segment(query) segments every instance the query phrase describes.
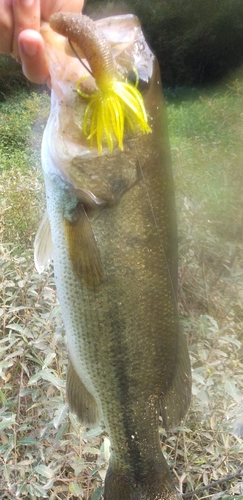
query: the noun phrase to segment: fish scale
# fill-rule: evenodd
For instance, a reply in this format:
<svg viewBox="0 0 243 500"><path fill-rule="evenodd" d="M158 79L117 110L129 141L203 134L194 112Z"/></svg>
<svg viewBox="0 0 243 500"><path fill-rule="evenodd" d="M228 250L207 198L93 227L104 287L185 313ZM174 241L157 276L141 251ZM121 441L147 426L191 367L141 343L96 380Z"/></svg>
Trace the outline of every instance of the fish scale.
<svg viewBox="0 0 243 500"><path fill-rule="evenodd" d="M124 137L124 153L115 148L113 152L85 152L80 138L80 151L77 145L77 124L62 119L67 108L66 118L70 116L75 101L75 118L80 105L80 116L84 114L84 100L76 101L69 89L72 78L68 76L67 93L61 100L55 93L55 67L51 66L54 85L51 114L43 137L42 154L55 276L67 337L69 364L67 379L67 394L71 410L76 412L83 423L94 425L99 417L103 422L111 441L111 454L105 482L105 500L135 500L176 499L177 495L166 461L161 451L158 429L160 413L167 428L180 422L188 407L190 396L190 365L185 341L179 327L176 293L177 281L177 242L174 194L166 125L158 66L148 47L149 69L153 57L153 73L149 76L144 97L145 107L151 122L151 134ZM137 31L142 49L141 62L144 67L145 42L141 32ZM136 40L134 50L138 59L139 45ZM54 49L51 43L49 58ZM108 23L112 30L112 17ZM72 146L72 130L75 138ZM137 19L133 23L137 30ZM68 124L68 134L64 133Z"/></svg>

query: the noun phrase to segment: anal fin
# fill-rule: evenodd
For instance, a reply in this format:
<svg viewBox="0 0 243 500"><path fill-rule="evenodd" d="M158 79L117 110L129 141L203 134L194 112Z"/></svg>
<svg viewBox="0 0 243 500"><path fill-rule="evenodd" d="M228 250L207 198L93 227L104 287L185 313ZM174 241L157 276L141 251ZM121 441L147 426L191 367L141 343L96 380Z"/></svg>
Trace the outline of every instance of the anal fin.
<svg viewBox="0 0 243 500"><path fill-rule="evenodd" d="M99 252L89 219L82 204L80 202L70 216L64 218L64 231L70 259L74 273L78 279L86 284L87 287L94 290L99 286L103 278L103 272Z"/></svg>
<svg viewBox="0 0 243 500"><path fill-rule="evenodd" d="M191 371L190 360L185 336L181 331L179 335L177 361L175 367L175 372L171 383L168 390L161 400L160 405L160 414L163 420L163 424L166 430L171 429L179 425L181 421L185 416L190 404L191 398Z"/></svg>
<svg viewBox="0 0 243 500"><path fill-rule="evenodd" d="M71 411L75 413L82 424L86 424L87 426L92 427L96 425L99 421L99 417L98 408L95 400L91 394L87 390L83 383L77 374L74 368L70 359L69 358L69 363L67 373L66 389L67 393L67 397Z"/></svg>

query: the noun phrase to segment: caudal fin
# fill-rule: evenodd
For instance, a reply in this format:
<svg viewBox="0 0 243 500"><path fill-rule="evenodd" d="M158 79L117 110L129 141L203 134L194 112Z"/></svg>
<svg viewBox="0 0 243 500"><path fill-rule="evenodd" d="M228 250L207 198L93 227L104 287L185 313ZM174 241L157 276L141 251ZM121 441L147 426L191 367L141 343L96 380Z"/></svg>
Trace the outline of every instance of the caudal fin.
<svg viewBox="0 0 243 500"><path fill-rule="evenodd" d="M136 478L136 474L131 474L131 475L122 473L120 469L113 468L110 463L105 480L104 500L177 500L179 499L168 468L166 463L166 469L157 470L152 467L150 471L145 474L144 477Z"/></svg>

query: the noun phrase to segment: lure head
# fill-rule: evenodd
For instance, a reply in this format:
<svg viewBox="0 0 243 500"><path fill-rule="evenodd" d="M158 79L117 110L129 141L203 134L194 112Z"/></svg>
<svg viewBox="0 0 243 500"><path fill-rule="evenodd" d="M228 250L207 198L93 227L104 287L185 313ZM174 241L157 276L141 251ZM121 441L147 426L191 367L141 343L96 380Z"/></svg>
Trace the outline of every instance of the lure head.
<svg viewBox="0 0 243 500"><path fill-rule="evenodd" d="M54 37L65 47L66 57L65 69L57 76L59 65L54 61L50 60L50 68L54 89L57 94L64 94L70 106L80 113L75 112L74 121L79 129L79 140L100 153L105 146L111 151L116 145L123 150L125 138L151 132L151 121L143 95L140 89L140 82L145 88L149 83L153 70L153 57L144 39L139 22L135 16L119 16L94 22L84 16L58 13L51 17L50 24L51 28L60 34L64 35L66 39L54 33ZM74 85L78 95L75 104L70 102L73 97ZM87 66L91 73L82 65L81 61ZM71 48L67 39L71 42Z"/></svg>

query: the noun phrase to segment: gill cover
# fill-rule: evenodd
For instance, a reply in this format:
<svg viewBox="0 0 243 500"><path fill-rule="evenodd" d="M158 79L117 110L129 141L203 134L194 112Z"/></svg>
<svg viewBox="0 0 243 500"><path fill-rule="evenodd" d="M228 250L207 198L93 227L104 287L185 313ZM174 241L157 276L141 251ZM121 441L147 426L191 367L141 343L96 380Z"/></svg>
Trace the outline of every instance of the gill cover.
<svg viewBox="0 0 243 500"><path fill-rule="evenodd" d="M95 139L98 152L102 152L102 144L105 139L110 151L113 150L114 138L117 142L119 147L123 150L123 143L124 131L126 127L134 133L150 133L151 129L148 123L148 119L144 104L143 98L136 86L122 80L117 73L115 67L109 43L104 35L90 18L79 14L63 13L56 13L50 17L50 25L53 30L62 35L67 37L81 49L90 66L92 74L95 80L97 86L97 90L90 94L83 92L81 87L83 78L77 80L77 91L81 97L89 101L84 114L83 127L84 134L86 135L92 148Z"/></svg>

